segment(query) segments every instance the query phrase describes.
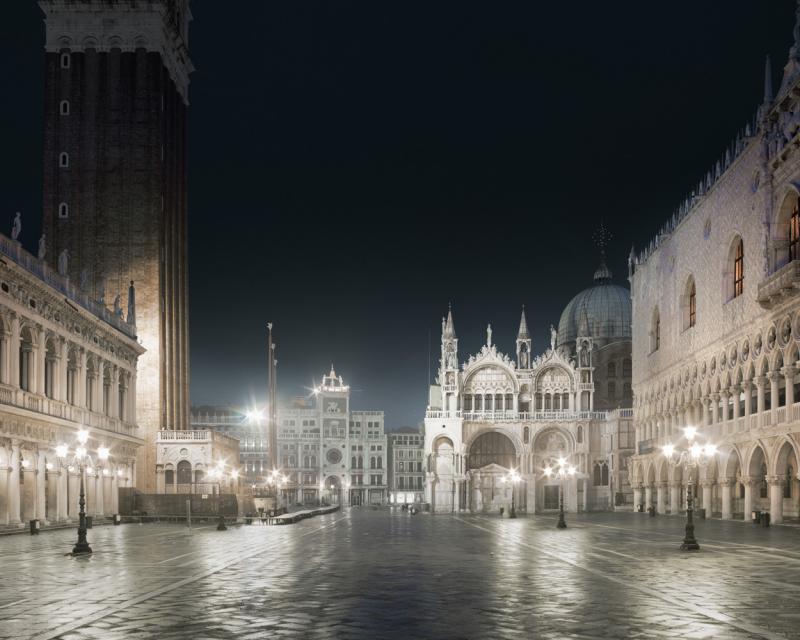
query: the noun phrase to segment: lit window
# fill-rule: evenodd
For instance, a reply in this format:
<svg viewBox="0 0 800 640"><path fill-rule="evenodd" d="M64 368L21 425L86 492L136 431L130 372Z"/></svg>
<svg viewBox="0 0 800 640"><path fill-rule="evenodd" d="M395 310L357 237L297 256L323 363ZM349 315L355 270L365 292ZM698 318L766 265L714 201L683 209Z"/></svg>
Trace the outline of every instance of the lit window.
<svg viewBox="0 0 800 640"><path fill-rule="evenodd" d="M743 249L743 242L741 238L737 242L735 253L733 274L734 278L734 298L740 296L743 292L743 285L744 271L743 258L744 254Z"/></svg>
<svg viewBox="0 0 800 640"><path fill-rule="evenodd" d="M789 261L798 259L800 255L800 200L799 198L794 207L790 218L789 233Z"/></svg>
<svg viewBox="0 0 800 640"><path fill-rule="evenodd" d="M64 100L60 102L60 107L59 109L60 115L64 116L69 115L70 111L70 105L69 101L65 100Z"/></svg>
<svg viewBox="0 0 800 640"><path fill-rule="evenodd" d="M61 218L68 218L69 214L69 208L67 203L63 202L59 204L58 211L58 217Z"/></svg>
<svg viewBox="0 0 800 640"><path fill-rule="evenodd" d="M59 154L59 167L64 168L68 168L69 166L69 157L68 153L64 152L63 152Z"/></svg>

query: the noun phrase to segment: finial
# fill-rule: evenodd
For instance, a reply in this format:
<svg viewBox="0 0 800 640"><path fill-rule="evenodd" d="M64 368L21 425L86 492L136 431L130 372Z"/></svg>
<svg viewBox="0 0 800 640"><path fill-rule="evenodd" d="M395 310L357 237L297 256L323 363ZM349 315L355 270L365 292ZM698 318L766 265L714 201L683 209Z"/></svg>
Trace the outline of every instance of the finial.
<svg viewBox="0 0 800 640"><path fill-rule="evenodd" d="M525 340L530 339L527 323L525 311L525 306L523 303L520 322L517 340Z"/></svg>
<svg viewBox="0 0 800 640"><path fill-rule="evenodd" d="M770 54L767 54L765 62L764 91L764 104L768 105L772 104L774 94L773 93L772 71Z"/></svg>

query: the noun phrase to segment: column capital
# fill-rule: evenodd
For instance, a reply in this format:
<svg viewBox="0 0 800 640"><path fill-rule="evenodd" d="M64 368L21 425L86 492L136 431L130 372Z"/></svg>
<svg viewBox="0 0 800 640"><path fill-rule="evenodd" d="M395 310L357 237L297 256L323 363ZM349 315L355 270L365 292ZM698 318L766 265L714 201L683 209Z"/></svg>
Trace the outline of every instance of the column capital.
<svg viewBox="0 0 800 640"><path fill-rule="evenodd" d="M717 478L717 483L721 486L727 486L729 487L733 485L735 479L727 477Z"/></svg>
<svg viewBox="0 0 800 640"><path fill-rule="evenodd" d="M752 388L752 380L745 380L741 382L740 387L741 391L747 392L748 391Z"/></svg>
<svg viewBox="0 0 800 640"><path fill-rule="evenodd" d="M747 486L752 487L760 481L760 479L755 477L749 476L743 476L738 479L743 485Z"/></svg>
<svg viewBox="0 0 800 640"><path fill-rule="evenodd" d="M665 481L660 481L656 483L657 488L665 488L669 486L669 482Z"/></svg>
<svg viewBox="0 0 800 640"><path fill-rule="evenodd" d="M732 385L728 391L731 396L736 396L742 390L741 385Z"/></svg>
<svg viewBox="0 0 800 640"><path fill-rule="evenodd" d="M797 371L797 366L792 363L785 365L780 371L786 376L794 375Z"/></svg>
<svg viewBox="0 0 800 640"><path fill-rule="evenodd" d="M717 482L713 479L701 479L699 482L700 486L705 488L706 487L710 488L714 486Z"/></svg>
<svg viewBox="0 0 800 640"><path fill-rule="evenodd" d="M766 383L767 378L764 376L756 376L753 380L758 388L762 389Z"/></svg>
<svg viewBox="0 0 800 640"><path fill-rule="evenodd" d="M769 371L766 375L770 382L777 382L779 377L779 372L777 371Z"/></svg>
<svg viewBox="0 0 800 640"><path fill-rule="evenodd" d="M782 486L786 484L786 476L767 476L766 478L769 485L772 486Z"/></svg>

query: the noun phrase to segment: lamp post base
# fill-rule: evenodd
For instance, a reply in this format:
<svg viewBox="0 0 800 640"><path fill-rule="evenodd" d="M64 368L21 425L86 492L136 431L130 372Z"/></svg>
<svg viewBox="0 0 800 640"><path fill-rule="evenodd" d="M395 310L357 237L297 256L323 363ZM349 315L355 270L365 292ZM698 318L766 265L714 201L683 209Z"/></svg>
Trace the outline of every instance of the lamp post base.
<svg viewBox="0 0 800 640"><path fill-rule="evenodd" d="M565 523L564 514L562 510L559 514L559 516L557 524L557 528L562 529L563 529L567 528L566 521Z"/></svg>
<svg viewBox="0 0 800 640"><path fill-rule="evenodd" d="M72 555L86 555L94 553L91 548L86 539L86 531L80 532L79 530L79 537L78 541L73 548Z"/></svg>
<svg viewBox="0 0 800 640"><path fill-rule="evenodd" d="M509 514L509 518L516 518L517 516L515 510L512 508Z"/></svg>

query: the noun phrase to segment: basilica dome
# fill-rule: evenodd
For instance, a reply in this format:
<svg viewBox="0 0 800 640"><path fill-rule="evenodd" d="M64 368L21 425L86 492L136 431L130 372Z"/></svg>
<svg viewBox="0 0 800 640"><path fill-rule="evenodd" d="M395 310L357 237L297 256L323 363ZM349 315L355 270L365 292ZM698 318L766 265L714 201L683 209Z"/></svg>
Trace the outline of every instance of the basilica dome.
<svg viewBox="0 0 800 640"><path fill-rule="evenodd" d="M594 275L594 285L580 292L568 303L561 316L558 327L557 345L573 344L579 335L590 335L600 346L619 340L631 340L631 307L630 292L627 288L613 284L611 280L612 274L603 261Z"/></svg>

